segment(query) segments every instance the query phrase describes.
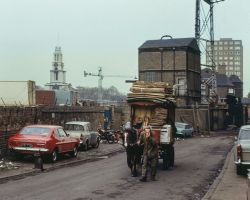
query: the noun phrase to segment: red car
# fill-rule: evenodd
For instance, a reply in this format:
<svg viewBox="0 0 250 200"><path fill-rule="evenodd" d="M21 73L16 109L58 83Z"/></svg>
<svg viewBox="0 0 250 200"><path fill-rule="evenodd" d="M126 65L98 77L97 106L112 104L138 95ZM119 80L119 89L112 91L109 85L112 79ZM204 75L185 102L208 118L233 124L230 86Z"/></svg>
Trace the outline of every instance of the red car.
<svg viewBox="0 0 250 200"><path fill-rule="evenodd" d="M74 157L76 157L78 152L79 140L68 135L61 126L49 125L30 125L25 127L15 135L9 138L8 143L8 148L16 154L22 155L25 154L35 155L36 154L46 155L50 156L51 161L54 162L58 159L58 155L62 153L70 153Z"/></svg>

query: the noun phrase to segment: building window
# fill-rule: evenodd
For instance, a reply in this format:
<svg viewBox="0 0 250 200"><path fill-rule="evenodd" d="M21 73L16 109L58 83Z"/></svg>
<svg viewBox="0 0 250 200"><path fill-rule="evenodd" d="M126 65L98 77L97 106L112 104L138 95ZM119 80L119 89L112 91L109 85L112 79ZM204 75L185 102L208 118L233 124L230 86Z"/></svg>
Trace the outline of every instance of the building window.
<svg viewBox="0 0 250 200"><path fill-rule="evenodd" d="M160 81L159 74L158 77L156 72L145 72L145 81L153 82L156 81Z"/></svg>
<svg viewBox="0 0 250 200"><path fill-rule="evenodd" d="M177 96L182 96L186 94L186 82L184 78L179 78L178 81L177 92Z"/></svg>

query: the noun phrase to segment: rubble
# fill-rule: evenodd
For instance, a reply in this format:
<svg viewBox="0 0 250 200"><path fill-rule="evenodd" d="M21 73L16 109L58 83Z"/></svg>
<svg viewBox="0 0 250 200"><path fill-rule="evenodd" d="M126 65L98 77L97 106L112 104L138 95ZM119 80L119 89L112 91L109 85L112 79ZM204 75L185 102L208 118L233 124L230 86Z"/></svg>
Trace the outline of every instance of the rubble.
<svg viewBox="0 0 250 200"><path fill-rule="evenodd" d="M16 169L20 167L21 166L17 164L7 160L3 159L0 161L0 170L2 171L3 170L7 170Z"/></svg>

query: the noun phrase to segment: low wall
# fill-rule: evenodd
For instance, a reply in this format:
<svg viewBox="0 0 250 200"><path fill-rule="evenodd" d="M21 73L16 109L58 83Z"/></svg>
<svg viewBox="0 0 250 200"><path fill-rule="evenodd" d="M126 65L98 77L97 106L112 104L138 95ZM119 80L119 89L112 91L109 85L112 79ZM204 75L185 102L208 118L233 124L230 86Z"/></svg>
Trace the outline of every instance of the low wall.
<svg viewBox="0 0 250 200"><path fill-rule="evenodd" d="M30 124L52 124L59 125L63 126L65 122L74 120L83 121L87 121L91 122L92 127L93 131L98 129L99 125L103 125L104 119L103 114L105 109L107 109L107 106L101 106L93 105L95 106L75 107L62 106L50 107L0 107L0 155L5 153L7 149L7 141L10 136L15 133L23 127ZM128 107L125 103L124 105L118 107L114 106L113 110L113 114L112 129L119 129L121 125L125 123L127 119Z"/></svg>

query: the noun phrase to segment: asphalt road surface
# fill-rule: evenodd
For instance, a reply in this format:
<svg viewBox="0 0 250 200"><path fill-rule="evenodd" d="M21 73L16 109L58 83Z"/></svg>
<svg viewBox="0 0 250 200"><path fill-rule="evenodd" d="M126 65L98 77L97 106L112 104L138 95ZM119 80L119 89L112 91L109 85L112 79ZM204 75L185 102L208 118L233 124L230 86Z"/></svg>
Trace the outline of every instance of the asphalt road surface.
<svg viewBox="0 0 250 200"><path fill-rule="evenodd" d="M97 161L83 164L78 166L68 167L36 175L19 180L11 181L0 185L0 200L34 200L38 199L47 200L96 200L100 199L104 200L108 199L151 200L157 199L178 200L197 200L202 198L215 178L219 173L228 152L231 148L233 144L233 136L203 137L198 136L175 142L175 149L176 156L174 169L166 171L161 170L161 161L160 159L157 175L157 181L149 181L145 183L140 182L138 177L131 177L130 172L126 164L126 154L122 153L109 157L104 157Z"/></svg>

